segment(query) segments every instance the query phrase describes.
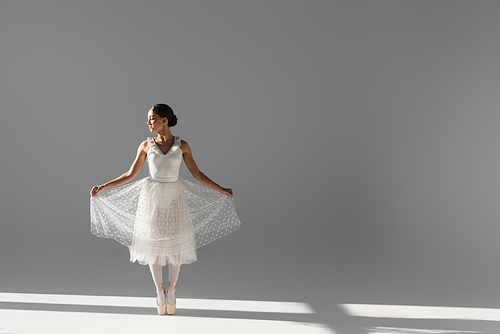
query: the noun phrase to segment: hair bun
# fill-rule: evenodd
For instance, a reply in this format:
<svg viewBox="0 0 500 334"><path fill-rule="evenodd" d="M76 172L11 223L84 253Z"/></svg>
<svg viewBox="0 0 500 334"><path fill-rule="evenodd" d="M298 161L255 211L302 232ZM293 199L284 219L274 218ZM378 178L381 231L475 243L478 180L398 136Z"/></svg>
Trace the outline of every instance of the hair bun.
<svg viewBox="0 0 500 334"><path fill-rule="evenodd" d="M171 127L175 126L177 124L177 120L178 120L176 115L174 113L168 120L168 126Z"/></svg>

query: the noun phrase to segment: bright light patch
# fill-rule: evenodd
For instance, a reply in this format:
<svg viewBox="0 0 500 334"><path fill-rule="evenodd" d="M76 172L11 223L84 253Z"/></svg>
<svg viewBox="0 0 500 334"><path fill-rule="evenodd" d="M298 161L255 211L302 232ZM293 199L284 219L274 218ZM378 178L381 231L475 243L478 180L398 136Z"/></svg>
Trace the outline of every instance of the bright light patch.
<svg viewBox="0 0 500 334"><path fill-rule="evenodd" d="M154 297L137 297L103 296L71 295L47 294L0 293L0 302L36 303L49 304L78 305L112 306L117 307L128 307L149 308L154 307ZM201 299L183 298L178 298L178 309L185 309L228 311L278 313L311 314L315 312L309 304L296 302L260 301L237 300Z"/></svg>
<svg viewBox="0 0 500 334"><path fill-rule="evenodd" d="M387 318L422 319L445 319L468 320L495 321L500 321L500 309L484 308L451 307L429 306L418 306L396 305L351 304L340 304L339 306L348 314L352 316L364 317Z"/></svg>
<svg viewBox="0 0 500 334"><path fill-rule="evenodd" d="M312 334L335 334L335 332L323 325L302 323L287 321L279 321L252 319L238 319L216 318L190 317L149 315L72 312L37 311L27 310L8 310L0 309L0 332L7 333L68 334L84 334L118 333L123 334L136 333L181 333L185 334L196 333L212 334L229 333L247 334L264 333Z"/></svg>
<svg viewBox="0 0 500 334"><path fill-rule="evenodd" d="M99 312L79 312L73 308L69 311L29 310L8 309L4 306L0 311L0 333L75 334L91 333L96 334L107 333L152 333L177 332L185 334L196 333L214 334L227 333L249 334L262 333L317 334L337 334L331 328L322 324L307 322L260 319L255 319L255 314L248 316L243 312L291 313L296 314L310 314L315 312L307 303L264 301L187 299L181 298L177 300L179 314L184 309L242 312L240 318L235 318L236 312L229 318L224 318L225 314L212 313L206 317L184 315L160 316L156 314L155 303L155 298L70 295L0 293L0 302L9 303L26 303L51 305L71 305L137 307L151 309L151 314L118 314L99 308Z"/></svg>

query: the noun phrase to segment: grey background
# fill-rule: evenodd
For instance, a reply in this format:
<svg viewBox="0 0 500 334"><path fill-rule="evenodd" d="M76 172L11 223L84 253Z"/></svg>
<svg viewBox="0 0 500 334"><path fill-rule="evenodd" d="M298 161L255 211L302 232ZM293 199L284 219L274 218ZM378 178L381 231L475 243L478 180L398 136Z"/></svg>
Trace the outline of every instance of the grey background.
<svg viewBox="0 0 500 334"><path fill-rule="evenodd" d="M97 238L89 233L89 192L92 186L113 179L128 169L140 142L150 135L145 123L148 109L155 103L170 103L180 120L172 132L189 142L200 169L215 181L234 190L237 210L244 226L236 233L198 250L199 262L181 268L178 293L182 297L305 301L318 312L315 321L325 323L339 333L363 333L370 325L434 328L478 329L497 333L498 324L483 322L400 322L351 318L335 305L345 303L361 303L500 308L498 244L500 209L499 101L500 2L490 1L83 1L0 1L0 197L0 291L148 296L155 294L148 268L128 262L128 250L114 241ZM191 179L184 166L182 176Z"/></svg>

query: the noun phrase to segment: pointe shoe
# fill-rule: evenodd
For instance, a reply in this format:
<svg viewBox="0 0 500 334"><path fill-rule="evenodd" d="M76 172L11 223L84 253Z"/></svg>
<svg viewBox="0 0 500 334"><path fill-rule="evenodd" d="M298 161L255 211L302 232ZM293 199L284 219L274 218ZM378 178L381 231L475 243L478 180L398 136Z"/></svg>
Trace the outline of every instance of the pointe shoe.
<svg viewBox="0 0 500 334"><path fill-rule="evenodd" d="M167 304L165 290L163 286L163 284L162 284L160 285L159 285L157 290L163 290L163 294L165 295L165 300L163 304L164 305L158 305L158 296L155 300L157 307L157 311L159 315L165 315L166 313ZM157 292L158 294L158 291Z"/></svg>
<svg viewBox="0 0 500 334"><path fill-rule="evenodd" d="M175 287L169 283L169 288L168 286L167 295L169 291L170 292L174 293L174 304L170 304L168 301L168 297L166 294L166 310L168 315L173 315L175 314L176 306L175 291Z"/></svg>

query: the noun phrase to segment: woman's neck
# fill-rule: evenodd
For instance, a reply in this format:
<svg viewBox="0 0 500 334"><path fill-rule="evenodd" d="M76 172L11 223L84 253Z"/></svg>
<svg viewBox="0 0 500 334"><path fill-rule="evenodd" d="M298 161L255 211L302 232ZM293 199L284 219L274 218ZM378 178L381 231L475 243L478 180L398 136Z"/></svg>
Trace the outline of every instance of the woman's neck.
<svg viewBox="0 0 500 334"><path fill-rule="evenodd" d="M158 131L157 138L160 141L168 141L173 139L174 137L171 133L169 128L167 126L165 130Z"/></svg>

